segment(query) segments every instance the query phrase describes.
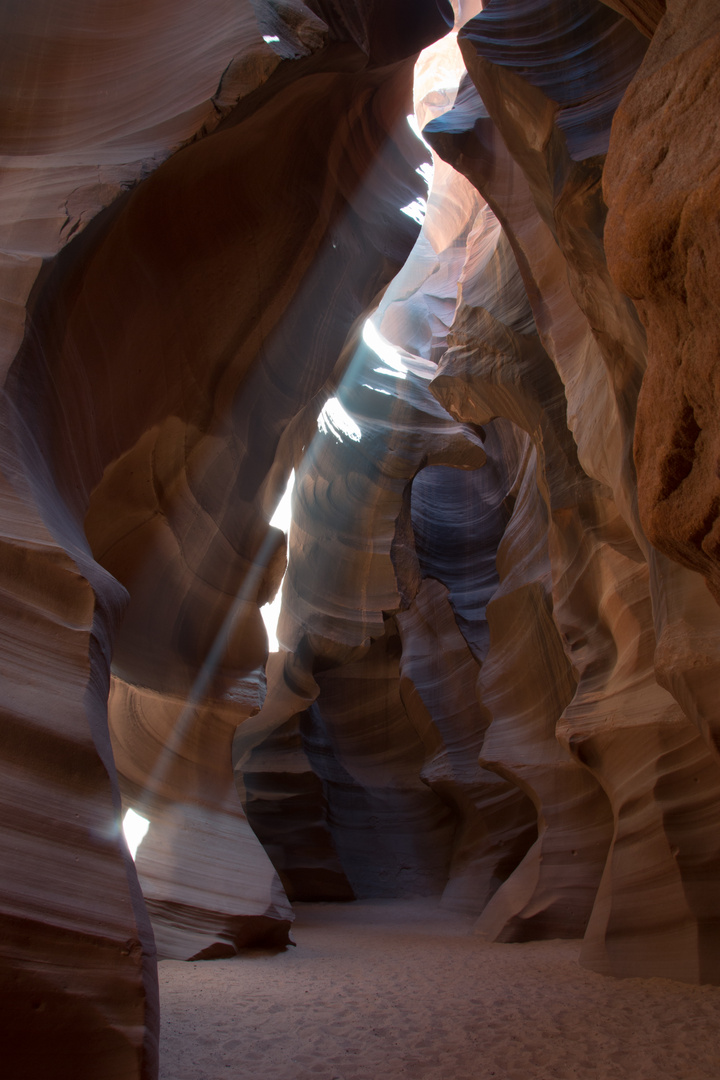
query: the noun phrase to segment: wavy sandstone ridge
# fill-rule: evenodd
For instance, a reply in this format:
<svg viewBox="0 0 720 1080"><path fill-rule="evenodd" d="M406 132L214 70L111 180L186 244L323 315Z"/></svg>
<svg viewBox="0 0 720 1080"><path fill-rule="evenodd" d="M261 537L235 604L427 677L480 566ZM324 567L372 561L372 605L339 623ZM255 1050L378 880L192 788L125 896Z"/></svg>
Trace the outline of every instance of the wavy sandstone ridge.
<svg viewBox="0 0 720 1080"><path fill-rule="evenodd" d="M476 932L492 941L582 937L582 963L608 974L720 982L720 818L717 341L718 16L713 3L657 0L479 2L302 0L133 5L112 13L79 1L62 10L38 0L4 16L0 204L2 637L0 983L15 1076L154 1078L157 1070L156 955L198 959L288 940L293 900L433 896L476 919ZM119 826L129 806L151 824L133 864ZM289 536L268 524L292 469L296 476ZM270 653L261 611L283 583L278 650ZM425 146L405 119L414 112Z"/></svg>

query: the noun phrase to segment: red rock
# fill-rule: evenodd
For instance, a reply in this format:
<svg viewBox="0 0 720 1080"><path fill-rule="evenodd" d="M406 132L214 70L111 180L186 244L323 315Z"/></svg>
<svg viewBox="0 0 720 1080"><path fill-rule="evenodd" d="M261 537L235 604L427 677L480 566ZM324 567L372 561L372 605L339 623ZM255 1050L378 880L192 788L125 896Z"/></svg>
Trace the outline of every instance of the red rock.
<svg viewBox="0 0 720 1080"><path fill-rule="evenodd" d="M638 407L635 443L640 508L643 524L652 542L669 556L704 574L714 597L720 601L720 578L718 574L718 516L720 489L717 466L720 447L717 421L717 369L716 282L720 269L713 237L720 199L716 162L720 147L713 119L720 105L720 86L716 74L720 37L716 5L672 3L616 117L604 184L610 210L606 233L610 267L618 283L633 300L648 332L648 366ZM687 166L691 159L698 164L691 172Z"/></svg>
<svg viewBox="0 0 720 1080"><path fill-rule="evenodd" d="M497 940L583 935L583 963L606 973L720 981L717 947L720 615L697 570L720 599L716 403L717 68L718 16L711 4L613 0L611 4L461 3L461 49L469 73L458 87L423 88L416 108L435 152L435 177L421 234L402 211L425 191L416 169L428 157L407 127L414 53L442 32L445 5L338 0L231 6L131 6L116 18L79 2L61 14L37 1L7 16L0 271L2 590L2 994L12 1040L3 1052L18 1076L148 1078L156 1074L155 930L161 955L208 958L286 936L292 912L282 884L296 897L434 895L477 918L477 932ZM297 475L279 634L282 651L269 657L259 609L278 588L287 560L283 534L267 524L292 467ZM152 818L135 871L120 836L121 799Z"/></svg>

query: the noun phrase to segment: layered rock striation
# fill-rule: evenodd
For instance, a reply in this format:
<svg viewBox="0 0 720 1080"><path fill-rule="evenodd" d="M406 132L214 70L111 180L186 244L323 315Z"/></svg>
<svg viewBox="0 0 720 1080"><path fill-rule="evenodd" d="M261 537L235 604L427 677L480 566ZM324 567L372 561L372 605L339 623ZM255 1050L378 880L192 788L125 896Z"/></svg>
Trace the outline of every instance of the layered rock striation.
<svg viewBox="0 0 720 1080"><path fill-rule="evenodd" d="M157 1064L156 955L192 959L233 954L252 942L287 943L294 900L429 896L476 918L476 932L493 941L582 937L582 963L604 973L720 982L720 777L716 702L720 679L715 392L718 145L713 125L719 22L712 3L656 2L457 3L249 2L127 8L120 23L80 2L61 16L39 1L7 15L2 184L2 611L2 989L18 1076L153 1078ZM133 865L119 826L128 807L151 823ZM268 523L292 470L296 478L288 537ZM283 584L278 649L270 653L261 611Z"/></svg>
<svg viewBox="0 0 720 1080"><path fill-rule="evenodd" d="M6 283L9 361L26 333L20 351L3 373L4 641L3 804L3 987L13 1034L7 1053L17 1075L152 1076L156 1073L156 955L225 955L251 940L286 940L291 912L275 870L246 822L232 783L231 732L263 700L267 643L258 608L276 589L285 563L282 533L268 529L265 502L272 499L288 456L277 448L287 428L333 372L343 339L369 299L400 266L416 229L398 209L423 188L414 170L423 155L405 124L415 51L445 26L434 6L407 41L389 38L382 58L369 56L362 11L355 20L359 45L339 18L334 30L299 4L282 37L298 63L275 55L249 5L187 10L187 22L166 7L129 14L124 26L100 24L79 5L57 27L38 4L14 16L8 29L14 48L35 60L3 89L11 97L5 153L14 154L3 191L10 232ZM152 821L138 861L141 888L120 832L121 798ZM105 72L135 64L105 111ZM85 173L94 181L120 159L109 189L85 191ZM42 127L48 94L67 126ZM148 112L156 79L165 79L162 96ZM42 64L43 49L58 56L56 68ZM187 99L200 106L186 118Z"/></svg>

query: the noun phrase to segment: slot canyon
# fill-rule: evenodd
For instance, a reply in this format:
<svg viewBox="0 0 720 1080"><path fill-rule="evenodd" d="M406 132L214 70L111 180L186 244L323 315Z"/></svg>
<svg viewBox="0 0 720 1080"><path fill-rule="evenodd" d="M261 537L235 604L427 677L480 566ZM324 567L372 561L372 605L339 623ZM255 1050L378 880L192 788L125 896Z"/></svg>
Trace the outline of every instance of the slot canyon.
<svg viewBox="0 0 720 1080"><path fill-rule="evenodd" d="M709 0L477 0L11 0L0 13L0 507L0 999L8 1080L158 1080L158 961L182 962L201 979L250 949L285 955L297 911L414 910L424 900L476 945L572 942L580 967L622 995L630 980L673 980L694 993L720 983L720 5ZM148 829L132 857L121 826L130 810Z"/></svg>

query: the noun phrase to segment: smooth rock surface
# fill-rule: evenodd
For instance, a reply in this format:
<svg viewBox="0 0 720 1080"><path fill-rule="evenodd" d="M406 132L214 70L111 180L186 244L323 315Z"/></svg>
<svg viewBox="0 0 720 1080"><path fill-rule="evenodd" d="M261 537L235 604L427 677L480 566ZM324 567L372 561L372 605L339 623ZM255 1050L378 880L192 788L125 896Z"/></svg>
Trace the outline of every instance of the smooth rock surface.
<svg viewBox="0 0 720 1080"><path fill-rule="evenodd" d="M226 957L260 943L282 949L297 900L421 900L475 928L472 949L545 938L577 938L581 964L609 975L720 983L720 615L717 385L718 13L712 2L642 0L463 3L349 0L110 6L31 2L2 16L0 251L0 663L1 675L0 980L14 1077L153 1079L157 1076L157 958ZM151 819L134 867L119 830L127 806ZM280 589L279 649L270 653L261 611ZM293 469L292 523L269 524Z"/></svg>

